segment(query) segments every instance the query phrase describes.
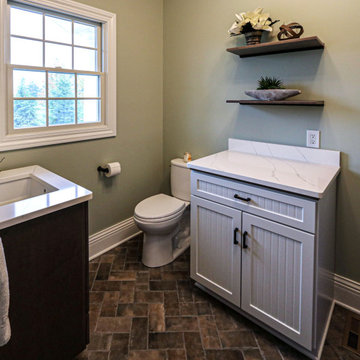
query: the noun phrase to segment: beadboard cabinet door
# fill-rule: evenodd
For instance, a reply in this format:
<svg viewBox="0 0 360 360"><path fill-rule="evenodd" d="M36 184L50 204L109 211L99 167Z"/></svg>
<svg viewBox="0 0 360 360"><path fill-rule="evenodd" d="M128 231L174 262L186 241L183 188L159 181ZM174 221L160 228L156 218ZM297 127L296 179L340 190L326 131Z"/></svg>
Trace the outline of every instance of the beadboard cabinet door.
<svg viewBox="0 0 360 360"><path fill-rule="evenodd" d="M241 232L241 211L206 200L191 195L191 277L196 281L235 305L240 306L241 252L240 244Z"/></svg>
<svg viewBox="0 0 360 360"><path fill-rule="evenodd" d="M242 291L241 308L248 313L309 350L312 348L313 299L314 277L314 235L279 224L259 217L243 213L243 231L247 231L246 242L247 248L242 248Z"/></svg>

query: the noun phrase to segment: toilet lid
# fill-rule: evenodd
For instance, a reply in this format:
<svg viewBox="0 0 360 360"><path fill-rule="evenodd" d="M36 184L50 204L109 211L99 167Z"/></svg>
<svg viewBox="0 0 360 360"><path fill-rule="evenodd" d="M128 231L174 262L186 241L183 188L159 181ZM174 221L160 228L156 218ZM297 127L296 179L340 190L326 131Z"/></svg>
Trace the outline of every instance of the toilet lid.
<svg viewBox="0 0 360 360"><path fill-rule="evenodd" d="M135 215L142 218L153 219L168 217L177 213L181 211L185 208L185 202L173 197L163 194L158 194L145 199L138 204L135 208Z"/></svg>

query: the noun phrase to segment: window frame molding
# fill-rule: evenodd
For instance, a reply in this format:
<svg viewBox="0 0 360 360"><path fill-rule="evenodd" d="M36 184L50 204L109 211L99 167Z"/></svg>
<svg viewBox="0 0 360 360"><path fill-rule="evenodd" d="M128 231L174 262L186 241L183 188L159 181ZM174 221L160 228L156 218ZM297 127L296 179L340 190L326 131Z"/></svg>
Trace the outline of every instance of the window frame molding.
<svg viewBox="0 0 360 360"><path fill-rule="evenodd" d="M58 144L103 138L112 137L116 136L116 14L70 0L16 0L16 3L42 8L75 16L76 17L94 21L102 24L102 63L104 75L105 85L102 90L104 94L103 108L104 112L104 122L101 124L92 124L66 128L66 127L36 130L30 132L14 134L8 130L8 113L9 105L7 73L9 54L8 55L9 43L9 12L10 6L7 0L0 0L0 54L0 94L4 95L0 97L0 151L5 151L28 148Z"/></svg>

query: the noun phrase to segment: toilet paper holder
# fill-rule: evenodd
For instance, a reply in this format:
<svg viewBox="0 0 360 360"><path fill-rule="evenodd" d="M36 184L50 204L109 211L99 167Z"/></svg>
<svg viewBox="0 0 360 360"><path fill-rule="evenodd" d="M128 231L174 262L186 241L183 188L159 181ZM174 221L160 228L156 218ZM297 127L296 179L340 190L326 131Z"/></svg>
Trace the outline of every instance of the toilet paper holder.
<svg viewBox="0 0 360 360"><path fill-rule="evenodd" d="M98 172L109 173L109 169L107 168L101 167L103 166L98 166L97 169Z"/></svg>
<svg viewBox="0 0 360 360"><path fill-rule="evenodd" d="M97 170L99 173L103 173L105 176L106 177L112 177L117 175L121 173L121 166L119 162L110 162L103 166L98 166Z"/></svg>

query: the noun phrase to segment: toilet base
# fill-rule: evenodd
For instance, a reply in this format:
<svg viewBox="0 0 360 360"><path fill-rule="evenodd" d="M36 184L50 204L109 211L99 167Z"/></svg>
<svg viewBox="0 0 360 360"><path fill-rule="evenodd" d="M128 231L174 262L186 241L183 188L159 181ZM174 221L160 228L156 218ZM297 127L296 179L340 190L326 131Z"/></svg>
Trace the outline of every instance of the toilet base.
<svg viewBox="0 0 360 360"><path fill-rule="evenodd" d="M143 248L142 255L142 263L146 266L151 268L164 266L172 262L184 252L190 245L190 209L189 205L179 219L175 219L173 231L170 230L170 233L158 231L156 234L152 233L144 232Z"/></svg>
<svg viewBox="0 0 360 360"><path fill-rule="evenodd" d="M168 264L172 262L184 252L189 248L190 244L190 236L189 236L181 241L181 247L177 247L173 249L172 241L169 241L168 237L159 241L159 236L156 236L156 240L151 238L155 236L150 236L144 233L143 248L142 259L142 263L146 266L151 268L160 267Z"/></svg>
<svg viewBox="0 0 360 360"><path fill-rule="evenodd" d="M142 258L142 262L145 266L153 268L154 267L159 267L165 265L169 263L173 260L172 253L172 246L171 235L151 235L144 233L143 245Z"/></svg>

